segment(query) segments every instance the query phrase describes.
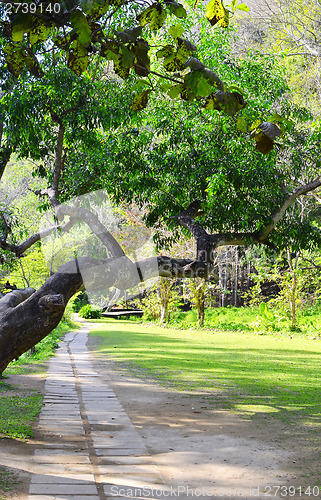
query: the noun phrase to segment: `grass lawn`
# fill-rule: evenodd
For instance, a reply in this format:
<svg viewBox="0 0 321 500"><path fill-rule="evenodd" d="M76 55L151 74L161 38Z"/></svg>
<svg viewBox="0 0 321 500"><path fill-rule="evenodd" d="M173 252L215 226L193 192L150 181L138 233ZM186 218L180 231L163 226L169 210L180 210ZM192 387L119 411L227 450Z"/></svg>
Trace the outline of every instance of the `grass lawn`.
<svg viewBox="0 0 321 500"><path fill-rule="evenodd" d="M101 338L99 353L109 355L128 369L133 374L151 379L167 387L190 393L201 392L215 408L230 409L248 418L277 416L291 425L301 424L314 430L320 425L321 405L321 375L320 371L321 351L321 340L302 336L266 335L257 335L252 333L187 330L164 328L129 321L105 320L105 323L92 330L90 335Z"/></svg>

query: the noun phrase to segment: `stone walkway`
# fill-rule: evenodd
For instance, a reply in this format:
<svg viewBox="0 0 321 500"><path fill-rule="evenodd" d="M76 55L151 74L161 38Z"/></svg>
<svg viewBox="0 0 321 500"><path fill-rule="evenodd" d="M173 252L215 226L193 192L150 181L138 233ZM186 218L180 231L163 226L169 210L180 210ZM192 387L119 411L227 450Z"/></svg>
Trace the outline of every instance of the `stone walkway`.
<svg viewBox="0 0 321 500"><path fill-rule="evenodd" d="M77 331L68 333L57 351L57 355L51 359L47 375L44 405L40 415L39 428L44 439L42 445L36 451L33 458L33 469L37 472L32 474L28 500L105 500L111 498L162 498L167 489L157 468L147 450L142 439L126 414L114 393L110 388L92 368L86 345L89 329L84 327Z"/></svg>

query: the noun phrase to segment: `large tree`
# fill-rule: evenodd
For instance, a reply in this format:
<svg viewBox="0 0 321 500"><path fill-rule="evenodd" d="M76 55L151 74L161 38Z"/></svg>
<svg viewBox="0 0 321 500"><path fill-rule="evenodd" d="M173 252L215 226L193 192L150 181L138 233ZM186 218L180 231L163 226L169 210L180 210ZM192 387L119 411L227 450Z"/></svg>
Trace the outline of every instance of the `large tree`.
<svg viewBox="0 0 321 500"><path fill-rule="evenodd" d="M34 245L50 234L67 232L84 222L106 249L106 256L78 255L62 264L38 290L13 291L0 301L0 374L12 359L29 349L49 333L59 322L69 299L85 285L94 289L112 287L127 289L153 276L199 277L208 276L214 263L214 251L218 246L261 244L270 246L318 244L319 233L312 221L302 221L295 216L295 200L321 186L319 149L320 136L318 128L307 127L308 114L292 105L287 99L287 89L273 61L252 54L244 60L236 60L229 48L228 33L206 31L203 23L195 30L195 13L187 14L183 6L173 1L138 4L115 0L99 2L42 2L20 14L10 3L2 5L2 56L4 64L1 72L2 95L0 107L1 123L1 174L5 169L11 152L21 158L31 158L35 163L34 175L42 177L47 187L38 191L39 209L53 211L53 223L18 242L5 208L2 213L0 247L3 253L21 257ZM178 226L190 232L197 242L195 259L179 259L162 255L137 261L130 260L122 247L80 195L102 189L117 203L135 201L146 209L146 223L157 228L167 223L173 232L173 238L166 238L166 244L179 236ZM206 9L207 18L212 25L228 26L228 13L219 0L211 0ZM200 47L182 37L184 26Z"/></svg>

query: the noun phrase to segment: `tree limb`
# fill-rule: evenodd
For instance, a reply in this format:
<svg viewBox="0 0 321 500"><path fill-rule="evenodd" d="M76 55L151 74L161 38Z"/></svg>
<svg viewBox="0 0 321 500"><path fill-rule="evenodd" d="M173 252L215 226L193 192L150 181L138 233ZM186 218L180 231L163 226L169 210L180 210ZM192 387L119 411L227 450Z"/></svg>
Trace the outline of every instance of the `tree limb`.
<svg viewBox="0 0 321 500"><path fill-rule="evenodd" d="M65 131L65 127L62 122L61 118L56 117L59 118L59 121L55 120L59 125L55 155L54 172L53 180L51 188L48 190L48 194L50 202L53 207L57 207L59 205L58 196L59 182L61 174L63 167L62 155L63 149L63 143Z"/></svg>
<svg viewBox="0 0 321 500"><path fill-rule="evenodd" d="M55 225L42 231L37 232L31 236L26 240L20 244L16 245L11 243L8 243L5 239L1 238L0 241L0 247L4 250L8 250L15 254L18 257L22 256L25 251L32 247L35 243L48 236L55 231L59 230L63 232L68 232L77 221L70 219L66 224L62 225Z"/></svg>
<svg viewBox="0 0 321 500"><path fill-rule="evenodd" d="M272 217L271 223L261 232L258 238L258 242L263 243L275 227L291 204L299 197L321 186L321 178L319 177L313 181L305 185L299 187L292 193L286 198L282 206L276 211Z"/></svg>
<svg viewBox="0 0 321 500"><path fill-rule="evenodd" d="M69 206L64 204L60 204L56 209L56 215L58 219L66 215L70 216L72 220L77 221L82 221L86 223L92 231L100 240L111 254L113 257L117 258L124 257L125 254L118 242L106 228L99 220L97 216L89 210L82 208L74 206Z"/></svg>

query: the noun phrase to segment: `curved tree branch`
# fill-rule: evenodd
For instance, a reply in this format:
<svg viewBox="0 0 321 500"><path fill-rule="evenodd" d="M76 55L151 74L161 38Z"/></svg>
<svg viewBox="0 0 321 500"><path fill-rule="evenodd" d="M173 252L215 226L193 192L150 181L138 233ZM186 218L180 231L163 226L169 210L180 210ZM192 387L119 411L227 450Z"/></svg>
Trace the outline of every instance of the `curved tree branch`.
<svg viewBox="0 0 321 500"><path fill-rule="evenodd" d="M74 206L69 206L64 204L60 204L56 209L56 215L58 219L67 215L74 221L82 221L86 223L92 231L100 240L111 254L113 257L117 258L124 257L125 254L120 245L117 241L101 222L99 220L97 216L92 212L90 210Z"/></svg>
<svg viewBox="0 0 321 500"><path fill-rule="evenodd" d="M271 222L259 235L257 239L258 243L265 243L265 241L281 219L287 210L293 203L297 198L311 191L312 191L321 186L321 177L317 177L314 181L299 187L292 193L286 197L281 207L273 214Z"/></svg>
<svg viewBox="0 0 321 500"><path fill-rule="evenodd" d="M37 232L31 236L19 245L11 244L13 243L8 243L4 237L0 238L0 247L4 250L9 250L18 257L22 256L25 251L32 247L35 243L48 236L54 232L58 230L63 232L67 232L74 226L77 221L71 218L66 224L62 225L55 225L42 231Z"/></svg>

